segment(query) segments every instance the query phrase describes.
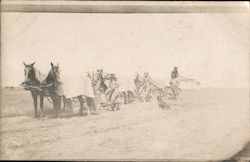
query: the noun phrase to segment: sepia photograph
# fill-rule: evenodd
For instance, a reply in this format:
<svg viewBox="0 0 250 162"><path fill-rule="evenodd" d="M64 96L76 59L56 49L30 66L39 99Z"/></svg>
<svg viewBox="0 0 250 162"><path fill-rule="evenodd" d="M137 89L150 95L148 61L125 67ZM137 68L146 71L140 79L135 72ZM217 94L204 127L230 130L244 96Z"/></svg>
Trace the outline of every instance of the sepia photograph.
<svg viewBox="0 0 250 162"><path fill-rule="evenodd" d="M88 1L66 0L1 0L1 37L0 144L0 160L38 160L135 161L250 161L250 141L249 50L250 44L249 1L235 2L157 1Z"/></svg>

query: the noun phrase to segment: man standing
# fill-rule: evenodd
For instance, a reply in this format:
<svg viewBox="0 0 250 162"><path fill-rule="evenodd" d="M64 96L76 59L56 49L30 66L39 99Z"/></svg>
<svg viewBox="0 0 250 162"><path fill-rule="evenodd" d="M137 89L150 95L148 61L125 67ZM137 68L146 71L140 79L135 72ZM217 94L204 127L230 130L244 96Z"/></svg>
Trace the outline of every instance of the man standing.
<svg viewBox="0 0 250 162"><path fill-rule="evenodd" d="M171 74L171 80L170 85L173 95L174 98L178 97L178 96L180 92L179 83L178 79L179 75L178 68L176 67L175 66Z"/></svg>
<svg viewBox="0 0 250 162"><path fill-rule="evenodd" d="M111 100L111 96L112 94L115 90L115 89L119 87L118 85L118 81L116 76L114 75L116 74L110 74L109 81L109 86L105 93L108 100Z"/></svg>
<svg viewBox="0 0 250 162"><path fill-rule="evenodd" d="M178 68L176 67L174 67L174 69L171 74L171 79L174 79L178 77L179 75Z"/></svg>

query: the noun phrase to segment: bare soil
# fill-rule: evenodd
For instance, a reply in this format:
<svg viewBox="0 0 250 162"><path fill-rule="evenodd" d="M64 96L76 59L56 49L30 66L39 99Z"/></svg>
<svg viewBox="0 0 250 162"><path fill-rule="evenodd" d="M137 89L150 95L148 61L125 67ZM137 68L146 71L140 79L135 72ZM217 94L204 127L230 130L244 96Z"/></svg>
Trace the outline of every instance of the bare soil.
<svg viewBox="0 0 250 162"><path fill-rule="evenodd" d="M175 100L167 100L171 108L167 110L161 110L155 101L148 103L135 103L128 105L123 105L121 110L116 112L104 110L99 110L97 115L86 116L68 115L56 119L45 117L37 119L33 118L33 107L32 99L29 93L22 90L6 90L2 91L1 109L1 151L0 158L9 160L26 159L32 160L37 159L55 159L59 160L82 159L148 159L211 160L226 159L231 157L241 150L249 140L249 99L248 90L242 89L203 89L199 90L189 90L183 91L179 99ZM51 109L51 105L46 103L47 112ZM244 154L244 158L250 157L249 152ZM78 112L78 106L74 111Z"/></svg>

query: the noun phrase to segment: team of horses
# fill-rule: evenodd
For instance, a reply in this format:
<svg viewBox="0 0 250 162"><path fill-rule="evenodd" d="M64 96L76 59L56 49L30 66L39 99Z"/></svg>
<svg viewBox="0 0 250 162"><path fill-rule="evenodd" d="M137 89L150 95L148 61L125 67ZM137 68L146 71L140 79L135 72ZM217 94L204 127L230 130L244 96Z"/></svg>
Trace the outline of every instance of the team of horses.
<svg viewBox="0 0 250 162"><path fill-rule="evenodd" d="M96 101L98 101L101 106L105 106L109 105L113 111L117 111L121 108L121 104L128 104L132 103L135 99L137 97L141 100L149 102L157 92L157 99L159 99L159 96L165 96L167 91L163 90L165 89L160 88L153 84L145 84L138 74L134 80L134 90L128 89L119 90L119 84L117 87L110 89L108 83L114 82L118 79L111 74L104 74L103 69L98 69L96 73L92 75L88 72L88 78L91 82L95 98L80 94L74 97L74 98L78 100L80 104L80 107L79 111L80 115L84 115L86 112L86 108L89 116L89 111L94 113L96 110ZM63 111L67 107L72 108L72 101L70 98L66 98L62 92L63 90L63 83L60 77L60 69L59 64L55 66L52 62L48 74L44 76L44 79L38 79L37 71L34 67L35 62L31 64L24 64L24 69L25 81L21 85L25 87L25 89L30 91L34 102L34 117L39 117L38 112L38 99L40 99L40 106L41 116L45 115L43 112L44 98L48 98L49 102L50 100L53 105L54 109L54 116L58 118L61 114L61 107L63 104ZM104 101L100 100L105 97ZM142 98L138 97L139 96L143 96ZM107 98L107 93L109 94Z"/></svg>

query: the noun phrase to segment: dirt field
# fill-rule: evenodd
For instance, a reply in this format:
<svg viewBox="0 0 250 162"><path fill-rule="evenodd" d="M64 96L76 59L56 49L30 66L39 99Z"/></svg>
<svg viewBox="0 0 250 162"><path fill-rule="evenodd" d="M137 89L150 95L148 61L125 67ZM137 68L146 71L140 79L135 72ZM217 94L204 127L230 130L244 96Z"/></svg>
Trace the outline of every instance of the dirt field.
<svg viewBox="0 0 250 162"><path fill-rule="evenodd" d="M182 159L204 160L225 159L232 156L242 149L249 139L249 101L248 90L240 89L207 89L183 91L178 100L167 100L171 107L169 110L160 110L155 101L148 103L136 103L124 106L122 110L117 112L99 110L99 114L86 117L74 116L55 119L47 118L36 119L32 118L33 112L32 98L28 92L21 90L5 90L2 91L1 110L1 159L110 159ZM46 100L46 111L49 112L52 106ZM250 157L246 152L244 158Z"/></svg>

